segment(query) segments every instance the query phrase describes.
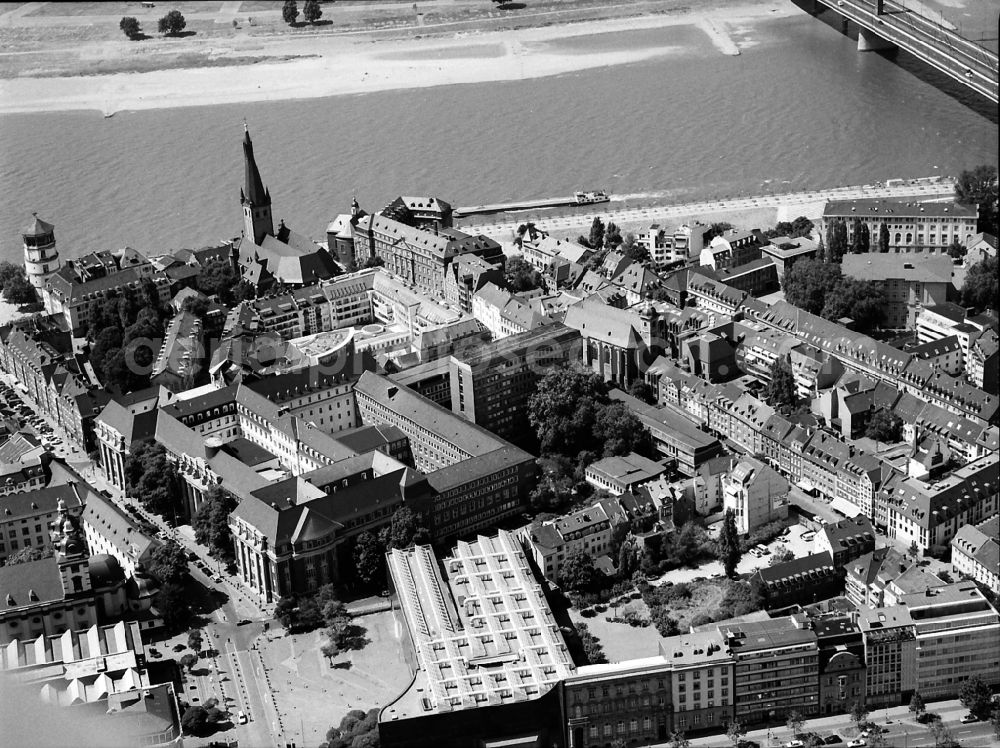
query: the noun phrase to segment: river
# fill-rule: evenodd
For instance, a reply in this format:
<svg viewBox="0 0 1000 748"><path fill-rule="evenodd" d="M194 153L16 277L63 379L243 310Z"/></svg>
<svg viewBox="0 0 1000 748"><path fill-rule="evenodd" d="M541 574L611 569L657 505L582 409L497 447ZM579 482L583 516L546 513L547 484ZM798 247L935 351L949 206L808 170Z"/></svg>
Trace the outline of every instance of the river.
<svg viewBox="0 0 1000 748"><path fill-rule="evenodd" d="M900 54L898 63L876 54L858 54L855 41L805 13L734 31L743 52L738 58L721 55L698 28L680 27L580 38L554 43L566 54L586 53L587 48L620 45L667 47L671 50L651 61L533 80L396 91L313 100L123 112L107 120L94 111L0 117L0 168L4 197L0 207L0 259L21 260L20 228L34 211L53 224L64 257L128 245L148 253L205 245L238 234L241 226L242 122L248 120L261 173L273 196L274 216L310 237L322 238L328 221L348 208L353 193L367 210L378 209L399 194L434 195L459 205L568 194L576 189L604 189L617 193L668 192L680 202L717 196L790 191L957 172L998 158L996 113Z"/></svg>

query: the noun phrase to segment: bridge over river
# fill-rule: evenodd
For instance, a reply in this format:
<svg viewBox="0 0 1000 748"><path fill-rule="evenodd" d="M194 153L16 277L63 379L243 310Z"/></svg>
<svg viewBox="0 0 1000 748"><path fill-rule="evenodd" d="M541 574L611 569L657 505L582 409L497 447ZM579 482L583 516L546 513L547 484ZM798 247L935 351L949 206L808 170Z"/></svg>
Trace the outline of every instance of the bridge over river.
<svg viewBox="0 0 1000 748"><path fill-rule="evenodd" d="M952 29L894 0L813 0L813 12L819 12L828 7L842 16L845 29L849 21L856 24L859 30L858 51L883 50L901 48L993 102L998 103L998 80L1000 73L997 54L961 36Z"/></svg>

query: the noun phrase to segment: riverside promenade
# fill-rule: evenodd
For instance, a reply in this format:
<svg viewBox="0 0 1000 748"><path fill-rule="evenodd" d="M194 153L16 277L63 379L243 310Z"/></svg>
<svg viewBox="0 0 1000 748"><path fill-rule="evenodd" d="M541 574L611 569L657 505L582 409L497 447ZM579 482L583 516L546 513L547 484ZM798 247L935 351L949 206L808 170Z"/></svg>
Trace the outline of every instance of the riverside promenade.
<svg viewBox="0 0 1000 748"><path fill-rule="evenodd" d="M954 180L947 177L932 177L910 180L888 180L894 184L849 186L821 190L717 199L693 203L655 206L629 207L629 199L648 202L649 196L612 195L612 202L569 213L556 211L520 211L491 217L490 221L462 221L460 228L467 233L484 234L501 242L509 240L519 225L531 221L540 229L552 233L585 229L599 216L604 222L611 221L625 228L652 223L672 224L680 219L699 218L708 223L723 219L729 214L775 211L773 221L790 220L800 215L813 219L820 217L827 201L868 198L913 199L922 201L949 198L954 195Z"/></svg>

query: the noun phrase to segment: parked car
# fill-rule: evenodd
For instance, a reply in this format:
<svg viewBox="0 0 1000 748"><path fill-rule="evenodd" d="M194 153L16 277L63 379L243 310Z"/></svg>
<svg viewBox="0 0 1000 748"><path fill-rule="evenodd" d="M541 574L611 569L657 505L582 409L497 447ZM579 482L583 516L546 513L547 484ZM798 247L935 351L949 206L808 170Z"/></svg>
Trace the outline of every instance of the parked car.
<svg viewBox="0 0 1000 748"><path fill-rule="evenodd" d="M971 713L967 713L960 720L962 724L967 724L979 721L978 717Z"/></svg>
<svg viewBox="0 0 1000 748"><path fill-rule="evenodd" d="M831 745L838 744L843 742L842 738L838 734L833 734L826 737L822 742L827 745Z"/></svg>
<svg viewBox="0 0 1000 748"><path fill-rule="evenodd" d="M237 720L238 724L246 724L248 721L246 714L242 711L237 712Z"/></svg>
<svg viewBox="0 0 1000 748"><path fill-rule="evenodd" d="M867 744L866 739L859 737L852 740L847 743L847 748L864 748Z"/></svg>
<svg viewBox="0 0 1000 748"><path fill-rule="evenodd" d="M760 744L754 741L750 740L739 740L737 744L737 748L760 748Z"/></svg>
<svg viewBox="0 0 1000 748"><path fill-rule="evenodd" d="M784 748L804 748L805 744L802 740L797 739L793 739L784 744Z"/></svg>

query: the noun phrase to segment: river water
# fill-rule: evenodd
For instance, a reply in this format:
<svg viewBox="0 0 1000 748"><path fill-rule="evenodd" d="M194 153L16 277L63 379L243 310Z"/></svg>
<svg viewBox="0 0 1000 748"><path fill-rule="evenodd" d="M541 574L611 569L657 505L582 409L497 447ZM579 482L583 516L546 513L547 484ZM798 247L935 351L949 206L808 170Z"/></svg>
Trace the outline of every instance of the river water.
<svg viewBox="0 0 1000 748"><path fill-rule="evenodd" d="M274 216L310 237L323 238L326 222L347 209L354 192L365 209L377 209L399 194L432 194L459 205L568 194L576 189L605 189L619 194L666 191L680 200L867 183L891 178L952 174L981 163L998 161L996 113L901 55L897 63L876 54L858 54L855 41L806 13L735 30L744 53L736 58L720 54L701 31L690 26L604 35L555 43L565 54L580 54L595 46L667 47L664 55L652 61L533 80L396 91L313 100L124 112L106 120L96 111L0 116L0 259L21 259L19 229L34 211L54 225L63 256L129 245L148 253L203 245L238 234L241 226L242 120L248 119L261 172L273 196Z"/></svg>

